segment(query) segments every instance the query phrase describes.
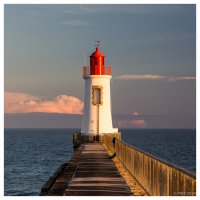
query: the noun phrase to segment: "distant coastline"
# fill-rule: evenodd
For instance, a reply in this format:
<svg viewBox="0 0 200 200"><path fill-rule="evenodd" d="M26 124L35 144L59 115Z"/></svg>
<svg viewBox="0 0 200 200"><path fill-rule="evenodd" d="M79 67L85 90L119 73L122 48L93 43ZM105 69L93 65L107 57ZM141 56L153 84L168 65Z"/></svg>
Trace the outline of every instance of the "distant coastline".
<svg viewBox="0 0 200 200"><path fill-rule="evenodd" d="M82 115L72 114L47 113L46 113L4 113L4 127L7 128L45 128L43 127L50 128L68 128L81 127L82 119ZM196 129L196 115L182 115L178 116L168 115L145 115L139 116L125 115L113 114L113 123L115 127L123 128L128 129L138 128L155 129ZM148 124L146 127L139 127L132 125L131 120L134 119L139 119L141 118L146 120ZM183 123L187 120L187 124Z"/></svg>

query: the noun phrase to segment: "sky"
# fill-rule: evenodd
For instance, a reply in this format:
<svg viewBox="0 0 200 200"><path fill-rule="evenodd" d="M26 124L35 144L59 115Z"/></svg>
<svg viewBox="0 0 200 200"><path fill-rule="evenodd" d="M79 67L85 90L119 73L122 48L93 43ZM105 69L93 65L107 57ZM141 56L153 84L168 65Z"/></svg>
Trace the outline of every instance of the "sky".
<svg viewBox="0 0 200 200"><path fill-rule="evenodd" d="M82 67L89 64L89 57L95 49L95 41L100 40L100 49L106 56L105 60L106 66L112 66L112 74L111 87L113 122L115 127L124 128L196 128L196 5L146 5L102 5L72 5L68 4L62 5L35 5L31 4L27 5L20 4L16 5L9 4L4 6L4 100L5 128L18 128L22 127L33 128L41 127L48 128L65 128L80 127L84 104L84 80L82 76Z"/></svg>

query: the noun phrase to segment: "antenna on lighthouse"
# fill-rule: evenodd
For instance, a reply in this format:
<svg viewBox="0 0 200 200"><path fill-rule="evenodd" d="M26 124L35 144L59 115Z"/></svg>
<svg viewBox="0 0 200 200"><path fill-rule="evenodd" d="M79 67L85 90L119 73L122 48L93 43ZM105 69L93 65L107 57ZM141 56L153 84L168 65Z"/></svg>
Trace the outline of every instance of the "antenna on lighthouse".
<svg viewBox="0 0 200 200"><path fill-rule="evenodd" d="M86 66L87 65L86 60L86 54L84 54L84 66Z"/></svg>
<svg viewBox="0 0 200 200"><path fill-rule="evenodd" d="M95 47L97 47L97 49L100 45L100 41L95 41Z"/></svg>

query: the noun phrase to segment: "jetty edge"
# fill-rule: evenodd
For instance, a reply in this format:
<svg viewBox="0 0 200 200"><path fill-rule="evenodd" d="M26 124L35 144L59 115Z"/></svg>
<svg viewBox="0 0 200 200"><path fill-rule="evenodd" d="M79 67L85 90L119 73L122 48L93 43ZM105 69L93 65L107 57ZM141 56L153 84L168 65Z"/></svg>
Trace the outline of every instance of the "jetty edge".
<svg viewBox="0 0 200 200"><path fill-rule="evenodd" d="M44 185L41 190L40 195L45 196L118 196L135 195L166 196L196 196L196 174L189 171L176 165L170 163L162 159L156 157L146 152L127 144L121 140L121 133L104 134L99 136L86 135L78 133L73 133L73 144L76 149L69 162L62 164L54 174ZM129 179L125 174L120 171L124 171L129 174ZM119 163L120 167L116 167L116 163ZM135 189L131 188L131 185L134 185Z"/></svg>

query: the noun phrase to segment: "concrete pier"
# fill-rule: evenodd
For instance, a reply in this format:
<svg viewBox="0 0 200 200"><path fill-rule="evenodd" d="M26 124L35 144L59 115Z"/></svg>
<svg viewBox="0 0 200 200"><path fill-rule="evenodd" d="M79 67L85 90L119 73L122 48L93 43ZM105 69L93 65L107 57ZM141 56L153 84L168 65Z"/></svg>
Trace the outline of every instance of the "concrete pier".
<svg viewBox="0 0 200 200"><path fill-rule="evenodd" d="M142 196L146 195L155 196L196 196L196 175L180 167L160 159L136 148L128 145L121 141L121 137L120 132L116 134L106 134L101 137L90 137L83 135L74 135L74 146L79 148L74 153L70 161L60 166L58 170L53 174L42 188L40 195L49 196L128 196L133 195Z"/></svg>
<svg viewBox="0 0 200 200"><path fill-rule="evenodd" d="M100 196L104 195L109 196L118 195L116 196L132 195L132 194L124 179L119 173L115 165L109 157L108 154L104 148L100 143L89 143L84 145L84 149L80 155L76 170L69 184L64 193L64 195L74 195L78 196L83 195L88 196L92 195L96 196L96 195Z"/></svg>
<svg viewBox="0 0 200 200"><path fill-rule="evenodd" d="M114 163L109 157L107 152L101 143L89 143L80 147L74 155L69 164L64 167L60 170L60 174L56 177L56 175L52 178L52 184L50 183L51 181L47 182L49 184L44 185L40 195L44 195L75 196L128 196L133 195L130 189L126 183L123 177L121 176Z"/></svg>

